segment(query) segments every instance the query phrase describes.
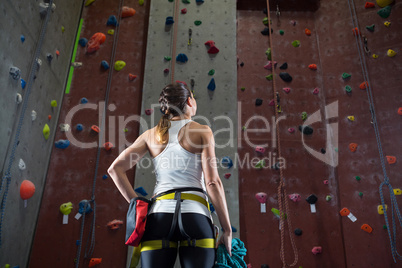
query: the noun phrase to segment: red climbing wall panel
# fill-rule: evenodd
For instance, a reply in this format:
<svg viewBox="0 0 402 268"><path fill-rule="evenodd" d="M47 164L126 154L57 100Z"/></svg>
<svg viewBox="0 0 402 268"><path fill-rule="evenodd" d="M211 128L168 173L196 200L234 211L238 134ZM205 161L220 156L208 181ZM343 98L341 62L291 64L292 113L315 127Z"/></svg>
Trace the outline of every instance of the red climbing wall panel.
<svg viewBox="0 0 402 268"><path fill-rule="evenodd" d="M320 9L316 12L282 12L280 17L276 16L274 10L271 14L273 31L273 57L278 63L276 70L276 82L282 108L280 127L281 152L286 164L284 175L288 194L299 193L302 201L295 203L289 200L289 214L293 229L298 228L303 230L303 235L294 237L299 257L296 267L399 267L393 261L387 231L383 229L384 217L376 212L380 201L378 187L383 178L375 136L371 121L366 91L358 89L363 78L355 41L352 31L352 22L347 1L325 1L320 2ZM245 127L247 120L257 115L268 120L270 132L254 133L252 129L268 129L262 118L250 121L246 131L242 132L238 151L241 159L250 158L265 159L270 167L278 157L276 143L272 141L274 107L268 105L274 96L272 83L264 78L272 72L263 68L267 61L265 52L269 46L268 38L259 32L265 28L261 21L265 16L262 11L238 10L238 37L237 46L239 63L244 62L244 67L238 66L238 98L241 103L239 124ZM364 1L356 6L361 30L368 38L368 43L372 53L380 55L378 59L373 59L370 54L366 57L385 154L401 158L402 140L398 138L401 127L397 110L401 106L400 73L402 66L400 59L386 57L387 50L392 49L400 53L402 36L395 34L402 29L402 23L396 20L402 12L402 4L394 5L390 19L394 28L386 28L383 24L385 20L377 16L378 7L370 10L364 9ZM279 172L275 170L248 168L244 165L239 171L241 238L248 247L247 262L256 267L266 264L272 267L281 267L279 221L270 210L278 207L277 189L279 181ZM338 148L339 165L333 168L312 156L305 148L298 126L304 124L300 116L304 110L310 116L317 111L322 120L313 124L314 134L303 137L306 145L319 152L324 147L327 154ZM338 145L326 146L327 124L338 124ZM397 172L401 170L398 163L386 166L390 181L394 188L402 188ZM260 205L254 196L258 192L267 192L267 213L260 213ZM294 78L289 84L279 78L280 67L284 62L288 62L287 72ZM288 232L286 232L285 249L286 260L290 265L294 258ZM312 193L318 197L316 214L310 213L310 206L305 200ZM340 216L338 211L347 206L357 218L356 222ZM325 107L337 102L332 111L338 110L334 118L326 119ZM374 230L370 235L359 228L363 223L369 224ZM356 153L349 152L348 146L352 142L358 143L359 147ZM311 251L314 246L322 246L323 254L313 255ZM268 145L264 154L255 152L255 146ZM374 24L376 28L374 33L368 32L364 26ZM340 76L345 72L352 74L350 80L344 81ZM352 85L352 94L345 94L345 85ZM318 68L315 72L308 68L308 64L317 64ZM302 45L296 48L290 43L298 39ZM254 105L257 98L264 100L261 106ZM305 28L311 29L312 36L304 35ZM320 90L318 95L311 94L316 86ZM351 115L355 115L355 121L351 122L346 118ZM287 131L290 127L297 129L293 135ZM283 90L284 86L292 89L288 95ZM397 239L401 241L401 231L399 227ZM402 206L401 196L397 196L399 206ZM384 194L389 197L389 192L384 188ZM326 201L326 195L331 196L332 200ZM291 19L296 21L296 25L290 24ZM360 176L361 180L357 181L354 176ZM284 34L280 35L278 30L283 30Z"/></svg>
<svg viewBox="0 0 402 268"><path fill-rule="evenodd" d="M145 1L145 5L139 6L138 1L126 0L124 4L135 9L137 13L132 17L124 18L120 23L115 60L122 60L126 62L125 68L118 72L113 70L106 125L105 141L110 141L116 146L109 153L102 148L100 155L95 195L96 205L96 237L93 257L102 258L102 267L125 267L127 248L124 244L125 224L118 230L109 230L106 225L110 220L117 219L125 221L125 214L128 208L110 178L102 179L108 168L120 152L138 136L139 123L127 117L140 114L142 85L149 12L149 1ZM97 148L84 148L76 143L63 150L55 148L52 153L30 261L30 267L73 267L77 249L76 243L80 235L81 220L74 219L74 215L78 212L78 203L84 199L91 199L92 188L97 156ZM119 1L98 0L84 9L82 17L84 21L80 36L88 39L98 31L106 34L106 40L97 52L87 55L84 48L78 47L76 62L82 62L83 66L75 69L70 93L65 95L58 124L65 123L70 112L79 105L81 98L85 97L96 108L82 109L74 113L71 124L71 131L76 140L82 143L98 142L99 136L90 131L92 125L100 125L99 114L102 114L101 105L105 98L108 81L108 71L101 69L101 60L107 60L112 70L114 64L111 60L114 36L106 32L114 26L105 26L110 15L118 15ZM93 213L86 216L80 262L80 266L87 266L89 260L83 258ZM73 203L74 208L69 217L68 225L62 225L62 214L58 211L61 204L69 201ZM66 134L58 130L54 140L66 139ZM138 76L134 81L128 81L129 72ZM78 123L84 126L83 132L78 132L75 127ZM132 184L135 169L127 174ZM125 120L125 124L118 123Z"/></svg>

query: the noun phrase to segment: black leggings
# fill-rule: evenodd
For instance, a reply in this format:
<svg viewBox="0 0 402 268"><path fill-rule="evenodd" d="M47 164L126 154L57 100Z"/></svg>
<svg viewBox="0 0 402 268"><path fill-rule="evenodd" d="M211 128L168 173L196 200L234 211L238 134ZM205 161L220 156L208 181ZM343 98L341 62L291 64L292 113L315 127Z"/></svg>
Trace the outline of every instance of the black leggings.
<svg viewBox="0 0 402 268"><path fill-rule="evenodd" d="M215 248L205 248L197 247L183 246L179 248L179 255L181 267L186 268L210 268L214 266L215 258ZM183 226L185 231L191 238L195 239L214 238L214 229L210 219L204 215L196 213L182 213ZM167 237L170 231L173 215L173 213L153 213L148 216L144 235L141 241L160 240ZM151 250L141 252L141 268L167 268L174 267L177 255L177 248L164 248L166 249ZM171 241L176 241L187 240L181 234L177 223L176 229L172 238Z"/></svg>

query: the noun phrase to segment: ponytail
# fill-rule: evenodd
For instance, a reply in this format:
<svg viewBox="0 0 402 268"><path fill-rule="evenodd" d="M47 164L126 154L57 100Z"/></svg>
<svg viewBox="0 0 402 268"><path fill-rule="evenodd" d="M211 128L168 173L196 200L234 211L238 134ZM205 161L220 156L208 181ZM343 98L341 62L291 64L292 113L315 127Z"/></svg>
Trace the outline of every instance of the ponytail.
<svg viewBox="0 0 402 268"><path fill-rule="evenodd" d="M164 144L168 142L168 137L166 137L168 133L168 131L171 125L170 121L169 116L168 114L164 114L161 118L157 126L156 131L156 138L160 143Z"/></svg>

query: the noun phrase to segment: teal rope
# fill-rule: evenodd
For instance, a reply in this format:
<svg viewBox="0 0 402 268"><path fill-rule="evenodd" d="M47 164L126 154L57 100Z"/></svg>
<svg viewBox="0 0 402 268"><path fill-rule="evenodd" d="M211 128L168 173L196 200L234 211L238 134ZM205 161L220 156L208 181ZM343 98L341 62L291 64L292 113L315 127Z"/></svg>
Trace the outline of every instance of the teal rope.
<svg viewBox="0 0 402 268"><path fill-rule="evenodd" d="M225 245L221 244L218 247L217 251L216 262L214 268L247 268L247 265L243 259L246 254L247 250L244 245L244 244L240 239L236 238L232 239L232 251L231 249L232 256L230 256L226 249Z"/></svg>

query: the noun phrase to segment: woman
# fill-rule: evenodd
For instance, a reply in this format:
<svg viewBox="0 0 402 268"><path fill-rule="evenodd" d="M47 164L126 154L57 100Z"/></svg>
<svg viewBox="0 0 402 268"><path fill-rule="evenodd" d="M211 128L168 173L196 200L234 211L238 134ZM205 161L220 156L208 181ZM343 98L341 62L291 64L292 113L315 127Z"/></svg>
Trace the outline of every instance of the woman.
<svg viewBox="0 0 402 268"><path fill-rule="evenodd" d="M182 83L175 83L164 88L160 95L159 102L163 115L157 126L146 131L114 161L108 171L120 192L128 202L137 196L127 178L126 171L132 168L148 151L151 155L155 167L156 183L154 190L154 197L175 188L174 198L162 198L154 203L147 218L146 231L141 241L142 245L152 244L152 241L161 242L159 246L148 247L149 251L142 249L141 256L142 268L150 268L173 267L176 259L178 244L181 267L202 268L209 268L214 265L215 255L215 244L207 246L204 242L212 242L215 235L210 212L208 208L208 198L204 190L206 190L217 213L223 232L218 243L223 243L230 254L231 250L232 232L222 183L217 170L215 154L215 143L212 131L209 127L193 121L190 118L196 114L197 104L190 90Z"/></svg>

